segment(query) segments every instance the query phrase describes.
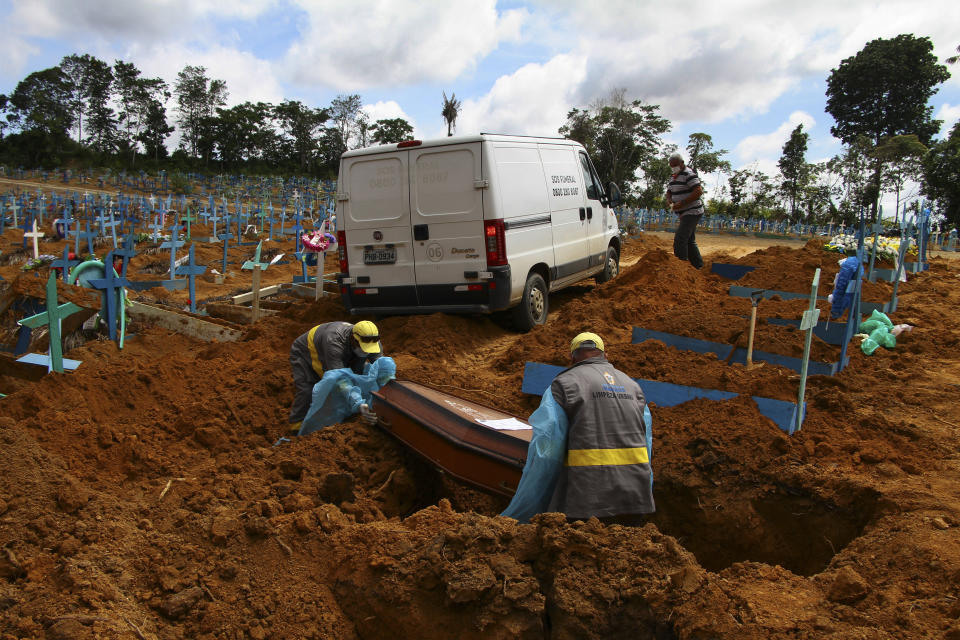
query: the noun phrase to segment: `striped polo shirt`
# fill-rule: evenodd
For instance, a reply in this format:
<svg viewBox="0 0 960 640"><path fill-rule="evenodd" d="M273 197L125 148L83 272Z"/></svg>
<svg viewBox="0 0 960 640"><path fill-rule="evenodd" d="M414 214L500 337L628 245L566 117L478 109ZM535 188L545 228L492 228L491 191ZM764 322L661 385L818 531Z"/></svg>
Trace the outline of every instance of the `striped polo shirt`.
<svg viewBox="0 0 960 640"><path fill-rule="evenodd" d="M686 198L701 183L696 173L689 166L685 166L682 170L672 177L667 188L672 202L678 202ZM698 199L690 203L681 210L674 210L675 213L681 216L692 215L702 215L704 212L702 199Z"/></svg>

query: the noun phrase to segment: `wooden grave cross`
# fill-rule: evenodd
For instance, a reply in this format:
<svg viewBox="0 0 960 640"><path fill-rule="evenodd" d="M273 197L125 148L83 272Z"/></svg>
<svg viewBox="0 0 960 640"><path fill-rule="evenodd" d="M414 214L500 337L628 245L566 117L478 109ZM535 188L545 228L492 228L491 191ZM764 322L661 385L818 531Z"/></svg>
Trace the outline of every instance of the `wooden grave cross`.
<svg viewBox="0 0 960 640"><path fill-rule="evenodd" d="M227 269L227 264L229 240L233 238L234 236L228 232L227 232L217 235L218 239L222 240L223 244L222 267L222 275L226 277Z"/></svg>
<svg viewBox="0 0 960 640"><path fill-rule="evenodd" d="M808 310L803 313L799 329L806 332L800 375L798 397L795 424L791 426L790 434L800 430L803 422L805 410L805 393L810 351L814 327L817 325L820 311L817 307L817 298L821 269L817 268L813 278L809 305Z"/></svg>
<svg viewBox="0 0 960 640"><path fill-rule="evenodd" d="M273 232L273 228L276 221L271 201L269 208L270 212L266 220L269 224L268 241L274 241Z"/></svg>
<svg viewBox="0 0 960 640"><path fill-rule="evenodd" d="M79 248L81 239L85 239L87 241L88 249L88 255L94 255L94 248L93 239L97 237L97 232L90 232L90 226L89 222L85 222L85 231L79 231L79 220L77 221L78 227L75 238L75 255L81 256Z"/></svg>
<svg viewBox="0 0 960 640"><path fill-rule="evenodd" d="M125 239L122 249L115 249L113 253L115 257L121 257L122 263L120 274L121 278L126 278L129 262L136 254L134 238L132 232Z"/></svg>
<svg viewBox="0 0 960 640"><path fill-rule="evenodd" d="M64 372L64 361L62 353L61 326L62 319L82 309L71 301L58 306L57 298L56 276L51 272L48 278L45 291L46 305L47 310L39 314L21 320L17 323L31 329L46 325L49 329L49 349L46 357L30 354L24 357L27 361L37 364L47 364L48 371ZM75 369L81 362L71 360L68 363L71 369Z"/></svg>
<svg viewBox="0 0 960 640"><path fill-rule="evenodd" d="M126 278L122 278L117 275L113 266L114 251L110 251L104 261L104 278L88 280L89 285L94 288L103 291L104 298L100 313L108 327L109 336L111 340L117 340L117 329L118 311L117 304L118 298L125 295L124 290L129 284ZM123 346L121 337L120 348Z"/></svg>
<svg viewBox="0 0 960 640"><path fill-rule="evenodd" d="M182 222L186 222L187 226L185 240L190 242L191 238L191 223L196 221L196 217L191 214L190 206L186 207L186 213L181 219Z"/></svg>
<svg viewBox="0 0 960 640"><path fill-rule="evenodd" d="M266 270L270 263L260 263L262 241L258 243L253 260L247 261L242 265L241 269L246 270L253 270L252 284L253 302L253 322L258 321L259 317L260 285L261 270Z"/></svg>
<svg viewBox="0 0 960 640"><path fill-rule="evenodd" d="M32 232L24 232L24 243L28 237L32 238L33 254L34 259L38 258L39 254L38 240L46 235L41 231L37 232L37 222L35 217L32 221Z"/></svg>
<svg viewBox="0 0 960 640"><path fill-rule="evenodd" d="M170 249L170 271L169 269L170 280L175 280L176 260L176 252L177 248L183 246L186 242L179 240L179 226L175 224L170 228L171 232L171 240L161 244L159 248L162 249Z"/></svg>
<svg viewBox="0 0 960 640"><path fill-rule="evenodd" d="M176 275L184 275L188 277L189 285L190 309L191 313L196 313L196 286L195 284L196 276L203 274L206 270L207 266L197 265L195 261L195 243L192 243L189 250L189 258L187 264L176 268Z"/></svg>
<svg viewBox="0 0 960 640"><path fill-rule="evenodd" d="M58 268L62 269L62 281L67 282L69 270L74 266L80 263L80 260L76 259L70 259L69 243L64 246L62 259L54 260L51 264L51 268Z"/></svg>

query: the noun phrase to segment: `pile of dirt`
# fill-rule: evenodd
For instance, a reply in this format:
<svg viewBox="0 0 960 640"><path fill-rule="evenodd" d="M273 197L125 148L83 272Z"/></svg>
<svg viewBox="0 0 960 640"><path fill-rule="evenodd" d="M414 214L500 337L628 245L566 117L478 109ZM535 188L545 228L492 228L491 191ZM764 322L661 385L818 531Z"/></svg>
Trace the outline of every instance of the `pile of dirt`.
<svg viewBox="0 0 960 640"><path fill-rule="evenodd" d="M795 371L770 364L751 369L655 342L630 343L633 326L744 346L750 300L728 296L729 282L671 257L667 241L651 234L624 244L622 275L603 285L582 284L552 295L549 322L519 335L500 317L435 315L377 318L386 352L396 358L401 376L526 418L540 399L520 392L525 361L567 364L569 340L583 329L603 335L611 361L630 376L739 393L725 402L697 400L671 407L653 406L656 514L641 528L567 521L559 514L538 515L529 525L498 516L507 502L457 484L377 429L355 419L276 447L292 396L287 350L294 338L321 321L352 320L335 296L313 302L281 295L278 313L246 328L238 343L202 343L154 326L133 324L123 352L106 339L92 339L65 354L84 363L75 371L28 382L0 373L0 466L0 638L255 638L520 637L592 638L955 637L960 631L960 459L957 455L960 338L953 317L960 302L958 263L941 259L900 287L900 306L893 319L917 327L869 358L852 345L850 365L839 375L809 377L803 429L790 437L763 415L751 395L794 402L800 382ZM741 258L758 267L749 285L803 292L818 265L829 279L833 256L810 244L794 249L771 247ZM760 305L755 349L796 356L804 334L765 323L768 317L800 317L805 301L764 300ZM246 272L222 284L204 280L197 298L211 300L243 292ZM290 280L301 268L294 263L268 268L266 284ZM45 280L42 272L8 288L21 298ZM836 361L838 349L815 341L814 360ZM216 244L196 253L212 267L221 258ZM253 247L235 247L229 256L236 262L249 258ZM174 305L185 305L185 291L164 293ZM12 264L0 269L9 282L21 275ZM143 255L130 266L136 271L158 257Z"/></svg>

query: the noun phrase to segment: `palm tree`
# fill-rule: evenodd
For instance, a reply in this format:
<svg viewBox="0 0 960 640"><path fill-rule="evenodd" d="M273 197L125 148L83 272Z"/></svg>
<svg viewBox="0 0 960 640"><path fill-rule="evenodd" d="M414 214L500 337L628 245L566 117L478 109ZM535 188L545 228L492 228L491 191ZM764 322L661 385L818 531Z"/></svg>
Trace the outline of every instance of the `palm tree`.
<svg viewBox="0 0 960 640"><path fill-rule="evenodd" d="M455 127L456 120L461 107L461 102L455 98L455 93L452 93L449 99L446 96L445 92L443 92L443 108L441 114L447 124L448 138L454 134L452 132Z"/></svg>
<svg viewBox="0 0 960 640"><path fill-rule="evenodd" d="M952 56L946 59L945 61L949 64L954 64L960 61L960 55L955 55L957 56ZM960 45L958 45L957 48L958 53L960 53Z"/></svg>

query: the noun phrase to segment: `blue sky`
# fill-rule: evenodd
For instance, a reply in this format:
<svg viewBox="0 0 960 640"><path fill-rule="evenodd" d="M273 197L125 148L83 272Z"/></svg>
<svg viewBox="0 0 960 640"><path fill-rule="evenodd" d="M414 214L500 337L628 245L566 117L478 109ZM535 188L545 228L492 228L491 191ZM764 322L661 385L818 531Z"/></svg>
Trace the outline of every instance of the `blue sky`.
<svg viewBox="0 0 960 640"><path fill-rule="evenodd" d="M443 91L463 101L457 133L484 131L555 135L570 107L586 107L621 86L629 96L657 105L674 126L666 139L683 147L690 132L708 132L735 167L753 166L773 174L784 142L798 122L811 134L807 160L820 161L841 151L829 132L833 120L824 112L826 76L842 59L855 54L868 40L905 33L930 37L940 59L955 53L960 41L960 3L955 0L899 1L860 1L692 0L681 4L632 0L583 1L407 0L349 1L299 0L84 0L0 0L0 92L9 93L27 73L57 64L62 57L74 52L134 62L146 74L172 82L184 64L204 65L211 76L227 80L231 101L299 99L313 106L326 106L337 94L360 93L372 119L401 116L414 123L419 138L446 134L440 111ZM960 117L960 65L955 65L952 76L930 103L947 128Z"/></svg>

